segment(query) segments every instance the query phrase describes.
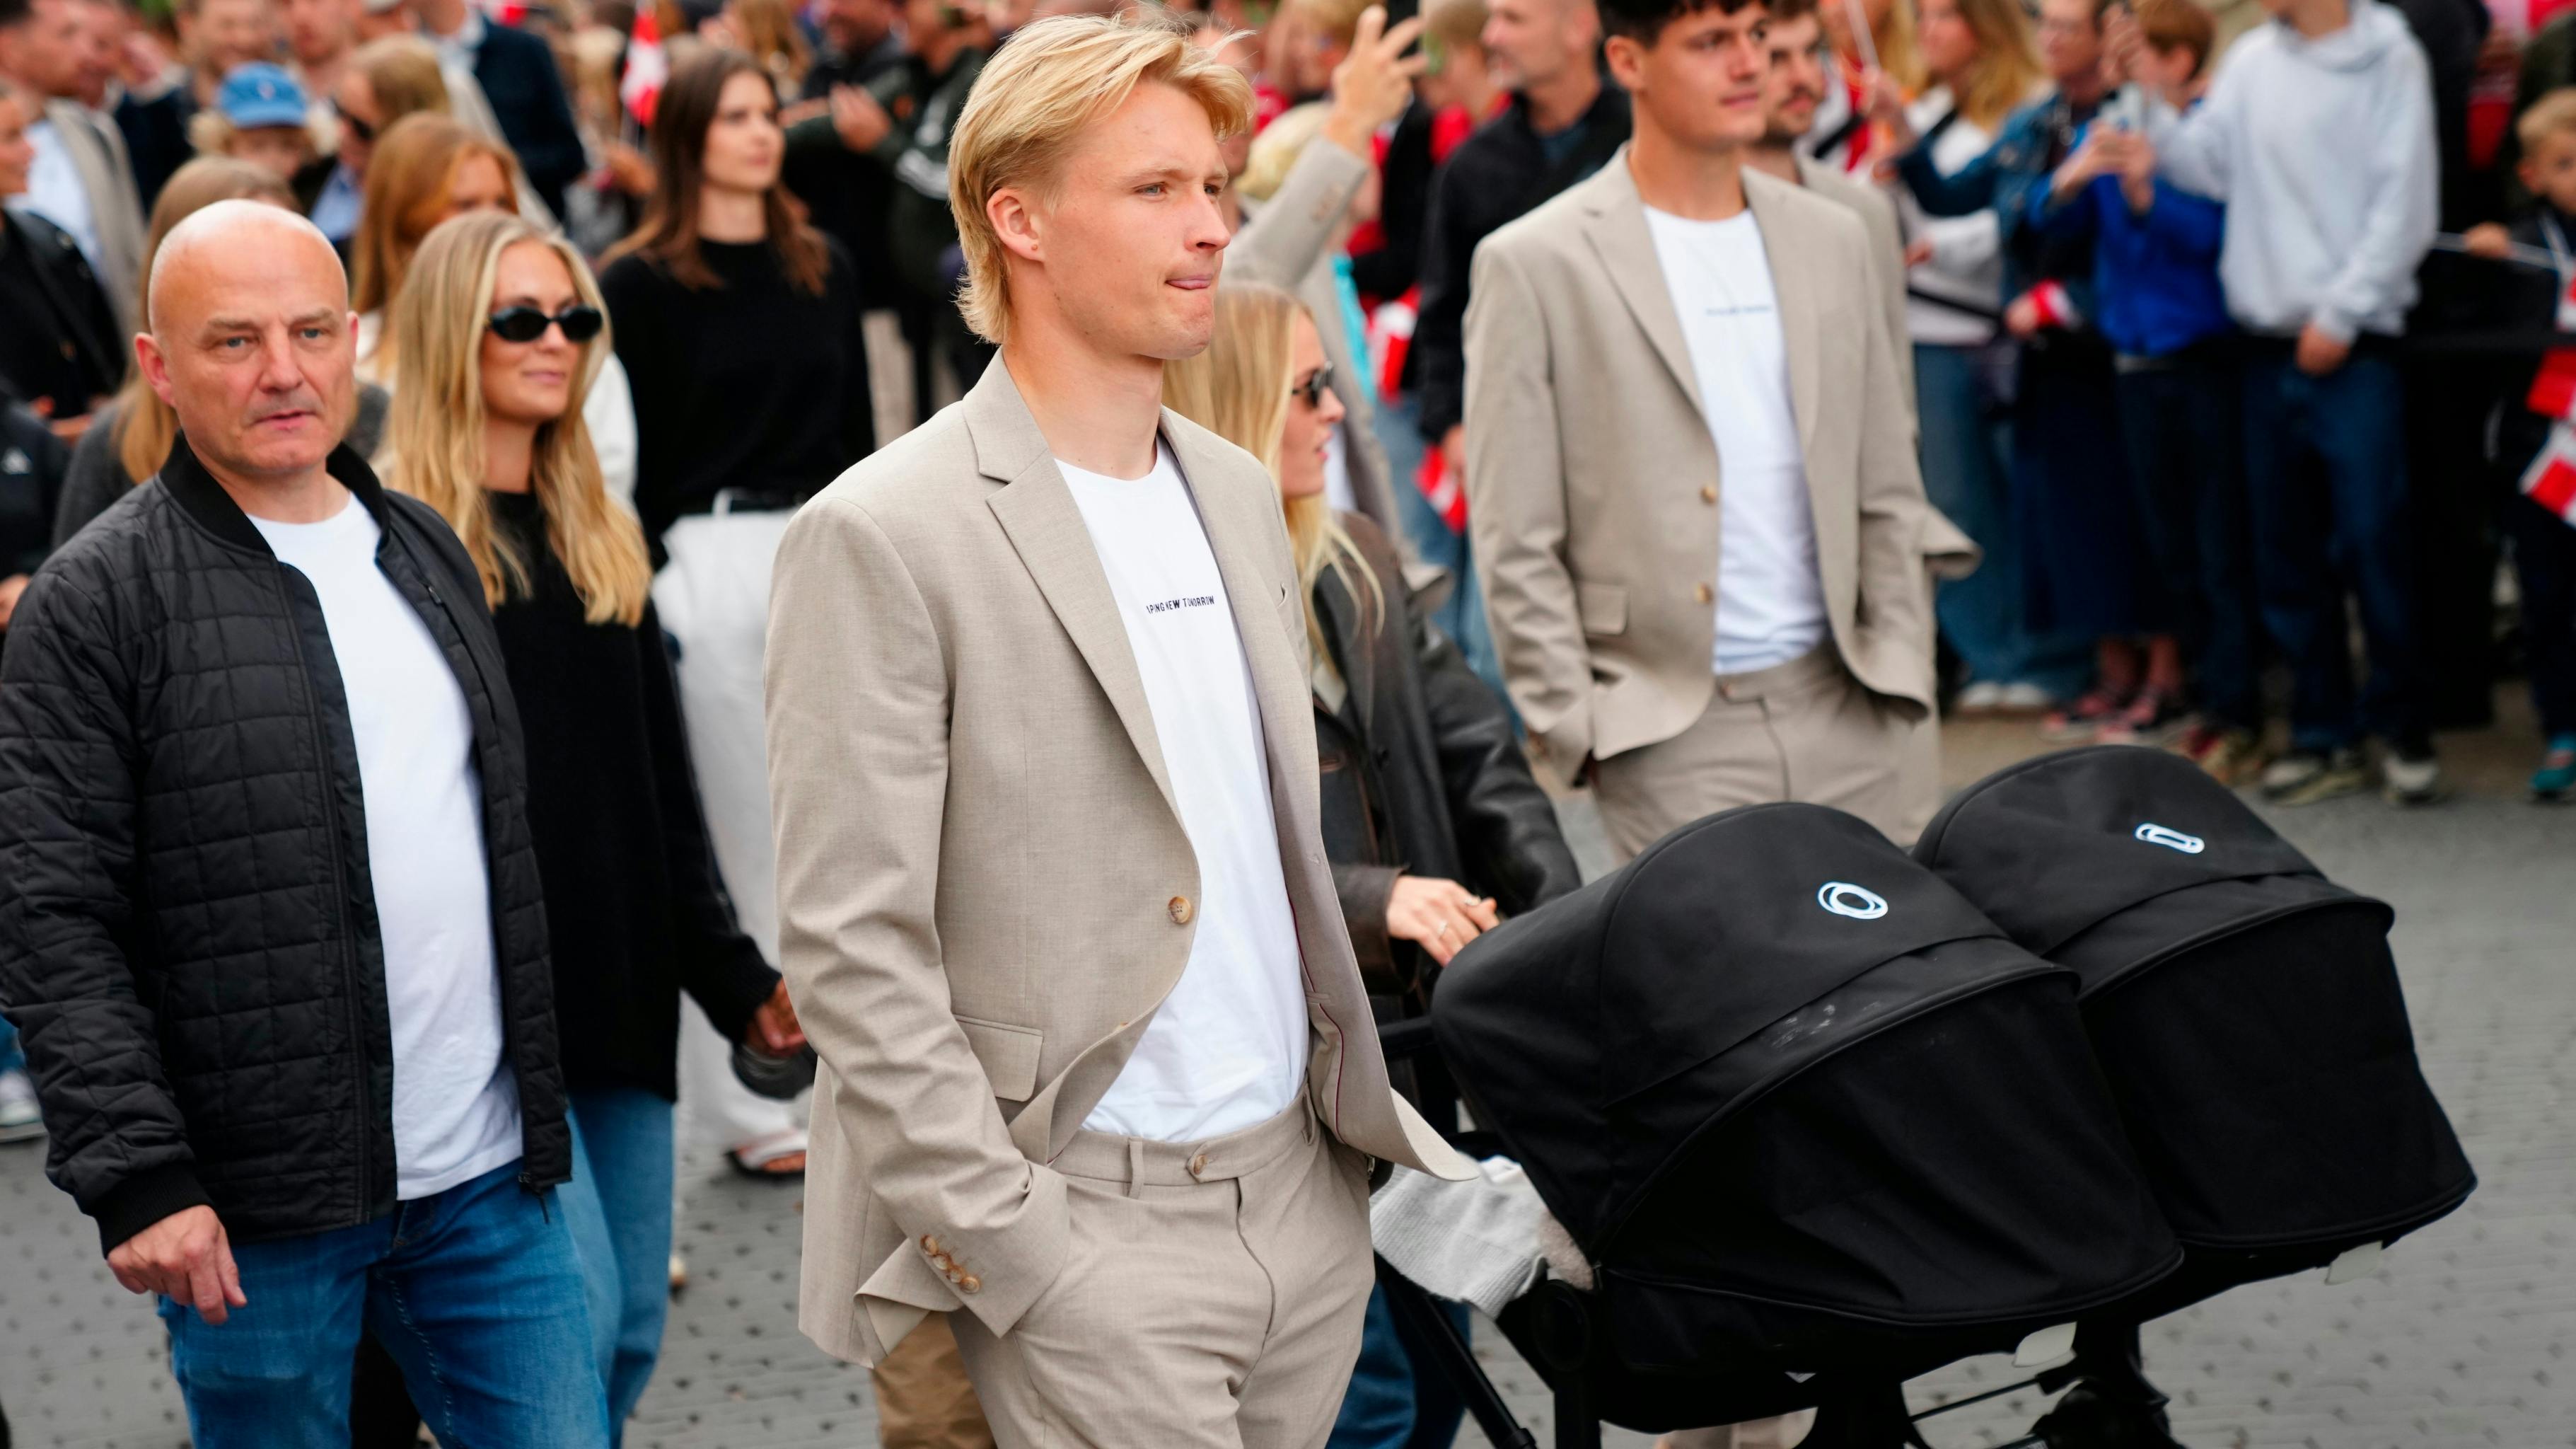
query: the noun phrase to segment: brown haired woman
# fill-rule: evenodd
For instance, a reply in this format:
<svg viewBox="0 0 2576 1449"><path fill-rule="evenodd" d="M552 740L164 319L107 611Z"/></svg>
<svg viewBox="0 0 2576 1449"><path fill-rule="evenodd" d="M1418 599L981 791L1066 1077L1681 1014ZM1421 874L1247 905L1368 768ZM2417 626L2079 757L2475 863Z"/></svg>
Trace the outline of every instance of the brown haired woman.
<svg viewBox="0 0 2576 1449"><path fill-rule="evenodd" d="M873 448L855 274L847 253L812 227L778 179L784 148L774 84L759 63L737 50L707 50L678 65L658 100L650 147L661 182L636 233L618 246L601 275L616 349L633 387L641 450L635 499L646 537L665 564L654 588L662 622L677 642L682 703L719 867L747 931L774 963L777 935L761 677L770 576L791 510ZM801 1175L806 1137L785 1105L755 1097L731 1078L728 1043L703 1024L683 1031L682 1093L742 1170L776 1178Z"/></svg>

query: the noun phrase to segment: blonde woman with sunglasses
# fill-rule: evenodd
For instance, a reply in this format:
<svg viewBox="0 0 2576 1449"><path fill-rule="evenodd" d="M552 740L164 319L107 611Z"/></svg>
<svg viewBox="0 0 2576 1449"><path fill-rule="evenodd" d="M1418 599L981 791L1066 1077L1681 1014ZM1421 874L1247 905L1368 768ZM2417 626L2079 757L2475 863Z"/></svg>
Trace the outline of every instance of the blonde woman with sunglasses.
<svg viewBox="0 0 2576 1449"><path fill-rule="evenodd" d="M571 246L511 213L482 213L444 222L423 241L395 307L400 387L392 404L390 485L432 505L462 540L482 579L526 739L530 825L545 891L563 1064L578 1152L564 1202L586 1275L613 1424L622 1425L651 1376L666 1310L672 1188L672 1107L682 990L730 1037L779 1055L803 1042L778 974L739 928L716 876L684 739L670 661L649 598L651 572L639 523L607 493L581 406L610 349L599 288Z"/></svg>

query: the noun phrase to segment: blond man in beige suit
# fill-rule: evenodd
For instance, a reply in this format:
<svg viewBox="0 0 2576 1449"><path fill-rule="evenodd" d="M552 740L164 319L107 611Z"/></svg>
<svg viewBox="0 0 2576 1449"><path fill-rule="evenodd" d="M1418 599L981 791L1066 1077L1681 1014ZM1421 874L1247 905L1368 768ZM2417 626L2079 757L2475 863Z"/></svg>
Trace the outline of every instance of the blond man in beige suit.
<svg viewBox="0 0 2576 1449"><path fill-rule="evenodd" d="M1563 781L1591 778L1612 844L1624 857L1700 815L1749 802L1790 799L1840 806L1907 840L1934 808L1931 772L1904 768L1910 734L1933 706L1934 650L1925 549L1932 532L1868 231L1850 209L1745 167L1743 152L1763 135L1768 19L1759 1L1601 0L1610 66L1635 103L1635 140L1603 171L1485 241L1475 258L1466 383L1470 516L1505 677L1542 762Z"/></svg>
<svg viewBox="0 0 2576 1449"><path fill-rule="evenodd" d="M822 1062L812 1133L800 1326L830 1353L874 1363L931 1313L944 1313L1002 1445L1309 1446L1325 1439L1355 1356L1372 1275L1365 1206L1373 1158L1458 1177L1473 1174L1390 1090L1321 844L1300 589L1269 477L1258 461L1159 407L1162 363L1206 346L1223 249L1221 135L1247 121L1249 88L1161 19L1068 17L1030 24L991 63L956 125L949 183L968 266L967 319L1002 352L969 397L845 474L799 513L780 551L766 666L785 973Z"/></svg>

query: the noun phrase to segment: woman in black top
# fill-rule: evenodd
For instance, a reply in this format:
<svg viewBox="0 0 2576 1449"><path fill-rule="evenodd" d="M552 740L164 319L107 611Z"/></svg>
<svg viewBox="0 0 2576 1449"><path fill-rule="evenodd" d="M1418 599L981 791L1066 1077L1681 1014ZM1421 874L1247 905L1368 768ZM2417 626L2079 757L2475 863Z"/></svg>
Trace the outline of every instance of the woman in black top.
<svg viewBox="0 0 2576 1449"><path fill-rule="evenodd" d="M660 182L640 229L615 250L600 279L639 421L636 507L662 569L653 593L676 647L681 698L718 863L745 930L776 960L775 875L765 757L761 673L771 567L792 508L872 448L856 283L847 253L806 223L802 206L779 185L784 145L771 78L741 52L708 50L679 65L659 97L650 143ZM752 1096L730 1076L727 1043L694 1028L683 1035L682 1076L691 1107L742 1170L781 1179L802 1174L806 1139L786 1104Z"/></svg>
<svg viewBox="0 0 2576 1449"><path fill-rule="evenodd" d="M423 244L397 308L397 374L388 483L433 505L456 531L481 573L527 744L530 825L545 890L563 1058L580 1156L564 1202L590 1285L613 1424L622 1425L649 1378L659 1347L668 1288L675 1060L683 989L725 1034L777 1055L802 1043L781 980L738 926L714 874L639 528L608 493L582 417L581 400L607 352L598 289L570 246L511 214L478 214L443 223Z"/></svg>
<svg viewBox="0 0 2576 1449"><path fill-rule="evenodd" d="M79 439L83 420L114 391L125 367L123 341L102 288L69 234L40 216L0 207L0 377L23 400L54 422L56 434L68 444ZM0 79L0 202L27 192L34 152L25 130L42 116L38 100L22 87Z"/></svg>

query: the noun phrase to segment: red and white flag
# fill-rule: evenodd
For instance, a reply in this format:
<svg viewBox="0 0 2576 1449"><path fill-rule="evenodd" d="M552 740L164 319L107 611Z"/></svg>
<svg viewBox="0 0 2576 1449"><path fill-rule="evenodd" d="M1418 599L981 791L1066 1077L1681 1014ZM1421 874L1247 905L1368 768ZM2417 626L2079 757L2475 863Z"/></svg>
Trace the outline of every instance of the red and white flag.
<svg viewBox="0 0 2576 1449"><path fill-rule="evenodd" d="M2525 401L2528 408L2554 419L2547 442L2520 478L2521 491L2571 525L2576 525L2576 349L2561 348L2545 353ZM2559 295L2555 327L2562 332L2576 331L2576 279L2569 279Z"/></svg>
<svg viewBox="0 0 2576 1449"><path fill-rule="evenodd" d="M669 75L668 59L661 40L653 6L649 0L638 7L628 46L625 71L619 87L620 100L639 125L651 126L660 93Z"/></svg>

